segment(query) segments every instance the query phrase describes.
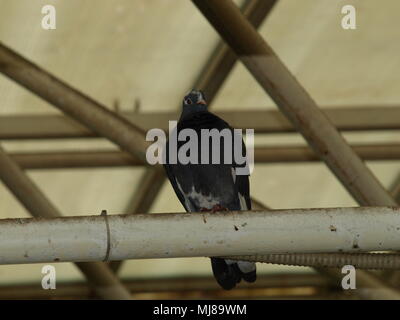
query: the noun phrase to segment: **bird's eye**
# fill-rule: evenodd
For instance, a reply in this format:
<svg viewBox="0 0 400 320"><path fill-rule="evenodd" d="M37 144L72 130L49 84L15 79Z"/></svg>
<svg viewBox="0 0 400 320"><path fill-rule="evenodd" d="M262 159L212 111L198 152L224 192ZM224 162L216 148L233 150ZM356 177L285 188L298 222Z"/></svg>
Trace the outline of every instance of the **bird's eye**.
<svg viewBox="0 0 400 320"><path fill-rule="evenodd" d="M188 97L185 101L185 104L189 105L192 104L192 100L189 98Z"/></svg>

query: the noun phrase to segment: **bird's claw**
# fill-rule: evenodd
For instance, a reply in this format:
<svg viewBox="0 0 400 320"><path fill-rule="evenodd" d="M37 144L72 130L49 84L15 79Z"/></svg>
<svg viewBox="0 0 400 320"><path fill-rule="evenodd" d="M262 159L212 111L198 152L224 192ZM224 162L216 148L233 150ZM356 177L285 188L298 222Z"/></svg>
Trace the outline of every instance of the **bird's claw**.
<svg viewBox="0 0 400 320"><path fill-rule="evenodd" d="M228 211L228 209L224 207L220 206L222 205L216 204L218 205L214 205L211 209L202 208L201 207L200 212L209 212L213 213L221 211Z"/></svg>

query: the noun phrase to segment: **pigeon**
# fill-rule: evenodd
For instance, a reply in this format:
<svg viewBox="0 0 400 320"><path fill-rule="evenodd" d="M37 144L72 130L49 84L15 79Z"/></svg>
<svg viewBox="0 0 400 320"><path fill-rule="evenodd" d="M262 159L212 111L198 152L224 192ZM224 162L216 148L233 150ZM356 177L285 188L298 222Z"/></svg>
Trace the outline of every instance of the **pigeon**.
<svg viewBox="0 0 400 320"><path fill-rule="evenodd" d="M165 155L164 170L179 200L187 212L208 212L251 210L251 203L249 193L249 180L248 175L237 175L235 169L241 166L236 163L233 154L231 163L225 162L225 156L223 152L224 143L220 143L220 159L219 163L212 162L212 155L216 150L210 142L208 151L209 162L205 164L201 159L201 155L208 150L201 150L200 138L202 129L215 129L219 131L228 129L232 134L233 141L233 130L228 123L207 110L207 103L203 92L193 89L184 97L181 115L176 127L176 137L183 129L192 129L198 134L198 163L180 163L179 158L176 162L170 161L169 139L166 143L164 151ZM256 270L255 263L251 262L231 260L211 257L212 271L217 282L224 290L229 290L235 287L242 279L248 282L254 282L256 278ZM177 140L177 150L188 141ZM243 141L239 141L243 144L241 152L245 155L245 149Z"/></svg>

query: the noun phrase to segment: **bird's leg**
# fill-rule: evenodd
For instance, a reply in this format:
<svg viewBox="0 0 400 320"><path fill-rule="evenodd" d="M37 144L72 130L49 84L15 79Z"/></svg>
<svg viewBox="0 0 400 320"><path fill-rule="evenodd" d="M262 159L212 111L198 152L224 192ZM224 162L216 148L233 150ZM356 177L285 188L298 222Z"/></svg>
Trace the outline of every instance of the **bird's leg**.
<svg viewBox="0 0 400 320"><path fill-rule="evenodd" d="M211 210L212 214L213 213L220 211L230 211L226 208L221 206L222 205L216 204L218 205L214 205Z"/></svg>

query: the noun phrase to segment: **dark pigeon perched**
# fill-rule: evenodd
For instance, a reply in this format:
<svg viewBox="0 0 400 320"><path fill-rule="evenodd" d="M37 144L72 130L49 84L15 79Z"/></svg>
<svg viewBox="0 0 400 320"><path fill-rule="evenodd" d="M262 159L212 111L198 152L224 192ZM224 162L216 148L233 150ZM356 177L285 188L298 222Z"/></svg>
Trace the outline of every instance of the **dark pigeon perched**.
<svg viewBox="0 0 400 320"><path fill-rule="evenodd" d="M208 111L204 95L201 91L192 90L189 94L184 97L182 113L176 128L178 136L181 130L188 128L195 130L197 134L199 143L198 150L199 164L181 164L178 159L177 164L169 164L169 142L167 142L165 150L166 156L166 163L164 167L168 177L177 196L187 212L209 211L214 212L227 210L231 211L244 210L251 210L251 205L249 193L249 182L248 175L236 175L234 168L238 167L232 155L232 164L224 164L222 138L220 151L221 159L220 164L211 164L212 149L210 144L209 155L210 159L209 164L200 164L200 158L202 153L200 141L200 135L201 129L216 129L221 130L226 129L233 130L225 121ZM219 258L211 258L212 269L214 276L221 287L227 290L234 288L242 279L248 282L254 282L256 278L256 268L254 263L242 261L226 260ZM178 141L177 150L183 145L187 141ZM245 155L245 148L242 140L242 155Z"/></svg>

